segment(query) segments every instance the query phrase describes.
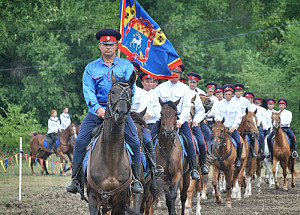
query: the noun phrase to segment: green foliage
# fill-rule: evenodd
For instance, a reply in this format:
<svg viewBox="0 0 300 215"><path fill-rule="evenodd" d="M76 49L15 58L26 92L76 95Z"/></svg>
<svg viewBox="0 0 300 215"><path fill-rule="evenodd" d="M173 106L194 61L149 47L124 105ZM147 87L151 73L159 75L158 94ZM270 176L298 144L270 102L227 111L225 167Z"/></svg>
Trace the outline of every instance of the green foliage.
<svg viewBox="0 0 300 215"><path fill-rule="evenodd" d="M22 137L23 147L23 151L29 151L30 145L29 141L31 137L28 135L33 131L44 132L41 125L39 124L37 119L34 118L35 112L35 108L31 111L24 112L23 110L25 105L18 105L7 103L7 109L1 108L1 111L3 111L3 116L0 115L0 151L8 153L15 153L19 151L19 138Z"/></svg>

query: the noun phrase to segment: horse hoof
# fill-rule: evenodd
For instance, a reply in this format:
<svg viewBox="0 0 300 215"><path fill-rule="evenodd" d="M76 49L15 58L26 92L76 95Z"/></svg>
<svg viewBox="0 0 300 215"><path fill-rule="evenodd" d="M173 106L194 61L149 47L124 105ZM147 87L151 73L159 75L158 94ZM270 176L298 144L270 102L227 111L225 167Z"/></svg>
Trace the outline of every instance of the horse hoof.
<svg viewBox="0 0 300 215"><path fill-rule="evenodd" d="M283 187L284 192L285 191L288 191L288 187Z"/></svg>
<svg viewBox="0 0 300 215"><path fill-rule="evenodd" d="M216 203L221 204L222 203L222 199L219 197L220 198L216 198Z"/></svg>
<svg viewBox="0 0 300 215"><path fill-rule="evenodd" d="M276 189L278 190L279 189L279 185L277 184L275 184Z"/></svg>
<svg viewBox="0 0 300 215"><path fill-rule="evenodd" d="M261 189L259 188L257 188L257 193L261 193Z"/></svg>
<svg viewBox="0 0 300 215"><path fill-rule="evenodd" d="M227 203L226 206L227 208L231 208L231 206L232 208L231 203Z"/></svg>
<svg viewBox="0 0 300 215"><path fill-rule="evenodd" d="M205 196L201 196L200 199L203 200L207 200L207 197Z"/></svg>
<svg viewBox="0 0 300 215"><path fill-rule="evenodd" d="M269 184L269 180L270 179L266 178L264 180L266 184Z"/></svg>
<svg viewBox="0 0 300 215"><path fill-rule="evenodd" d="M292 183L291 186L293 188L295 188L295 183Z"/></svg>
<svg viewBox="0 0 300 215"><path fill-rule="evenodd" d="M243 196L245 197L243 198L249 198L249 195L247 194Z"/></svg>

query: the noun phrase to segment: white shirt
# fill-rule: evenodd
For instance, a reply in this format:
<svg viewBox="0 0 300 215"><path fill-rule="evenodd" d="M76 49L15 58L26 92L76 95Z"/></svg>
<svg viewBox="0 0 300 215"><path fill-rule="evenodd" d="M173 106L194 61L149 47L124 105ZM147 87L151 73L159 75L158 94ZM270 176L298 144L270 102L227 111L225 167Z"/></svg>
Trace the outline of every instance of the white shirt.
<svg viewBox="0 0 300 215"><path fill-rule="evenodd" d="M209 97L213 102L213 104L212 108L207 114L207 121L212 121L213 119L214 116L215 118L215 112L217 103L218 103L220 102L216 96L212 95L213 96ZM221 100L222 101L225 99Z"/></svg>
<svg viewBox="0 0 300 215"><path fill-rule="evenodd" d="M292 121L292 112L285 109L281 112L280 116L281 122L281 127L290 127L290 125Z"/></svg>
<svg viewBox="0 0 300 215"><path fill-rule="evenodd" d="M69 113L65 113L63 112L60 116L61 125L61 129L63 129L63 130L67 128L71 123L70 115Z"/></svg>
<svg viewBox="0 0 300 215"><path fill-rule="evenodd" d="M177 83L173 84L172 84L170 80L168 81L163 83L159 85L155 88L157 102L158 102L160 97L163 102L165 102L170 101L175 102L180 99L180 101L178 105L177 106L177 111L179 119L178 122L182 124L186 122L187 122L188 119L190 114L191 102L191 92L188 86L178 81ZM160 115L160 110L158 114Z"/></svg>
<svg viewBox="0 0 300 215"><path fill-rule="evenodd" d="M195 113L193 121L197 124L201 122L205 117L205 110L203 106L202 102L198 93L198 91L196 94L196 91L189 89L191 90L192 98L196 95L196 98L194 102L195 108Z"/></svg>
<svg viewBox="0 0 300 215"><path fill-rule="evenodd" d="M251 104L250 101L246 98L241 96L241 97L238 98L235 96L231 99L237 102L240 106L242 112L242 116L244 116L246 113L246 109L247 107L249 112L251 108L251 106L250 108Z"/></svg>
<svg viewBox="0 0 300 215"><path fill-rule="evenodd" d="M154 90L149 90L151 91L144 91L146 92L145 97L147 101L143 102L146 106L147 107L146 114L149 114L150 116L150 118L146 120L145 120L147 124L154 123L158 120L159 120L160 114L161 109L161 105L156 101L156 95ZM144 110L143 107L144 105L142 104L139 109L138 112L140 112ZM158 112L159 114L157 114Z"/></svg>
<svg viewBox="0 0 300 215"><path fill-rule="evenodd" d="M267 129L272 128L273 127L272 122L272 113L276 113L278 112L274 109L270 110L269 108L266 112L266 121Z"/></svg>
<svg viewBox="0 0 300 215"><path fill-rule="evenodd" d="M58 132L58 131L60 127L60 122L58 117L51 117L48 121L48 132L46 133L50 134L48 133L53 133Z"/></svg>
<svg viewBox="0 0 300 215"><path fill-rule="evenodd" d="M137 112L139 113L138 109L143 109L140 112L144 110L147 106L148 105L143 102L147 102L146 95L146 91L137 86L135 88L134 100L133 103L131 107L131 112ZM144 109L140 108L142 105L143 103Z"/></svg>
<svg viewBox="0 0 300 215"><path fill-rule="evenodd" d="M201 89L197 87L194 89L196 89L198 94L202 95L206 95L206 93Z"/></svg>
<svg viewBox="0 0 300 215"><path fill-rule="evenodd" d="M215 115L215 120L218 121L222 121L223 118L225 118L225 120L224 125L229 128L233 127L233 128L237 129L242 119L242 115L240 107L237 103L236 101L232 100L228 101L225 99L223 100L222 100L216 104Z"/></svg>

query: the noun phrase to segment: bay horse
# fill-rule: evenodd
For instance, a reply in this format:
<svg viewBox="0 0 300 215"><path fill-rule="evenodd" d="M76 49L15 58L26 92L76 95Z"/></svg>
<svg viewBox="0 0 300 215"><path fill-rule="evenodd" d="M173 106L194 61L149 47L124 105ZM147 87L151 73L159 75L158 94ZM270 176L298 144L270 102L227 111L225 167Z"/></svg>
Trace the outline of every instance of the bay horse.
<svg viewBox="0 0 300 215"><path fill-rule="evenodd" d="M132 181L133 175L129 158L125 148L124 137L126 120L131 108L133 93L132 89L135 82L136 75L133 73L128 81L117 81L112 72L111 79L113 84L108 94L107 105L105 113L102 132L94 147L93 152L90 148L87 167L87 191L89 208L90 214L97 215L100 213L100 209L102 208L102 214L106 214L111 208L111 215L125 214L126 206L130 200L130 185Z"/></svg>
<svg viewBox="0 0 300 215"><path fill-rule="evenodd" d="M231 207L231 192L232 194L231 188L237 181L240 185L242 182L243 178L242 178L247 159L246 158L247 150L243 143L243 140L241 140L242 145L241 164L241 168L235 168L235 162L237 154L237 150L233 149L235 148L232 141L227 129L224 124L225 119L223 117L222 121L214 121L213 119L214 124L212 129L213 131L213 146L212 151L215 158L218 162L213 162L213 175L212 184L214 188L215 194L215 198L217 203L222 203L221 197L217 188L218 178L221 169L224 171L226 180L226 189L227 193L226 204L227 207Z"/></svg>
<svg viewBox="0 0 300 215"><path fill-rule="evenodd" d="M276 189L279 189L279 183L277 178L277 174L276 167L278 162L280 162L281 167L282 167L284 180L283 189L287 191L288 190L287 179L287 167L291 173L292 176L291 183L292 188L294 188L295 186L294 174L296 177L298 174L295 169L295 158L292 158L291 153L290 146L287 138L282 128L281 127L280 116L282 111L278 112L280 113L272 113L272 120L275 133L275 136L273 146L273 168L272 170Z"/></svg>
<svg viewBox="0 0 300 215"><path fill-rule="evenodd" d="M182 162L183 152L179 137L176 131L177 113L177 108L176 106L180 103L180 99L175 102L170 101L164 102L159 98L159 102L162 106L161 113L161 122L159 132L157 138L158 138L158 142L156 146L157 164L161 165L165 170L161 177L166 184L168 185L168 189L165 190L166 204L168 208L168 211L170 215L176 214L175 209L175 202L177 195L177 191L179 187L180 190L180 196L182 208L181 209L181 214L184 214L185 208L185 203L187 196L186 192L189 186L190 178L188 164L186 156Z"/></svg>
<svg viewBox="0 0 300 215"><path fill-rule="evenodd" d="M75 141L76 135L76 127L75 123L71 123L60 135L60 143L56 150L57 151L57 155L59 155L61 162L65 161L67 163L72 161L73 152ZM45 135L39 134L37 132L33 132L29 135L31 136L30 145L30 156L36 157L39 158L46 160L52 153L50 148L45 148L44 144ZM47 176L49 174L46 166L44 161L44 163L41 173L43 174L45 170ZM34 174L33 166L34 162L34 159L32 159L30 165L32 174ZM60 167L60 174L63 174L63 171ZM65 154L68 156L69 160L66 158Z"/></svg>
<svg viewBox="0 0 300 215"><path fill-rule="evenodd" d="M142 194L135 194L134 197L134 211L137 213L141 212L143 214L152 214L154 213L153 209L153 205L154 205L158 202L158 198L161 197L164 192L163 187L165 185L160 178L154 180L151 178L155 177L155 173L151 172L145 176L144 175L143 167L141 170L141 182L144 188L144 193ZM135 124L140 142L141 142L141 146L143 143L143 129L148 127L143 117L145 115L147 108L140 113L135 112L131 112L130 114ZM143 166L143 162L141 165Z"/></svg>

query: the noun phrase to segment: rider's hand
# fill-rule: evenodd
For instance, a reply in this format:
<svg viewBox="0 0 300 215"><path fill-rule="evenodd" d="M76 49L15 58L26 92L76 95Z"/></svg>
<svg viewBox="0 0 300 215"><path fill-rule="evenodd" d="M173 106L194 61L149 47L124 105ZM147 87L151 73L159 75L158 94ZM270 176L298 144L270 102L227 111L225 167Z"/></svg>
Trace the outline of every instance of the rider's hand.
<svg viewBox="0 0 300 215"><path fill-rule="evenodd" d="M105 114L105 109L101 108L97 109L97 112L96 112L99 118L103 118Z"/></svg>
<svg viewBox="0 0 300 215"><path fill-rule="evenodd" d="M232 127L229 129L229 133L231 133L231 135L234 131L236 129Z"/></svg>
<svg viewBox="0 0 300 215"><path fill-rule="evenodd" d="M181 123L177 121L176 127L179 128L180 128L182 124Z"/></svg>
<svg viewBox="0 0 300 215"><path fill-rule="evenodd" d="M145 114L144 116L144 120L146 120L150 119L151 116L149 114Z"/></svg>
<svg viewBox="0 0 300 215"><path fill-rule="evenodd" d="M193 121L192 123L192 127L197 127L197 123Z"/></svg>

